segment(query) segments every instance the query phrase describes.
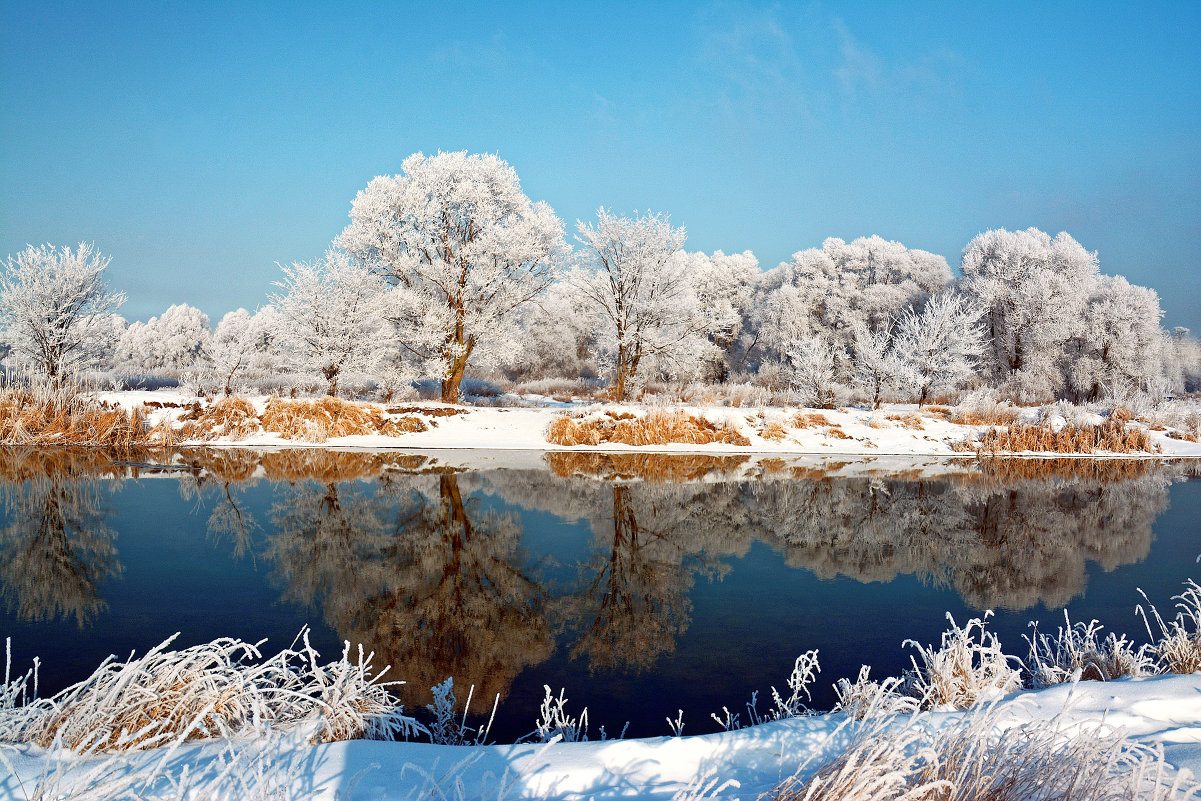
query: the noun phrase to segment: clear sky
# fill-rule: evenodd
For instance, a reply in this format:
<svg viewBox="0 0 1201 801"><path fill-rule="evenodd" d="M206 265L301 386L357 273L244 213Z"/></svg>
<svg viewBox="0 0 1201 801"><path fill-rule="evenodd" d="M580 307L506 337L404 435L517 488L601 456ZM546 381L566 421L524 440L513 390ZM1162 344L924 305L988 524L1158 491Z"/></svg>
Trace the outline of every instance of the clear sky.
<svg viewBox="0 0 1201 801"><path fill-rule="evenodd" d="M448 3L372 6L325 3L16 3L0 0L0 257L31 243L93 241L112 258L110 284L129 294L126 316L144 319L179 301L197 305L212 316L263 303L282 262L316 258L345 225L351 199L376 174L394 174L412 151L462 150L496 152L515 166L528 195L550 203L571 228L602 204L618 211L662 210L689 230L688 250L753 250L766 268L830 236L878 235L945 255L954 267L971 236L990 227L1064 229L1100 256L1102 270L1159 290L1168 325L1201 326L1201 3L1071 3L1053 8L1015 3Z"/></svg>

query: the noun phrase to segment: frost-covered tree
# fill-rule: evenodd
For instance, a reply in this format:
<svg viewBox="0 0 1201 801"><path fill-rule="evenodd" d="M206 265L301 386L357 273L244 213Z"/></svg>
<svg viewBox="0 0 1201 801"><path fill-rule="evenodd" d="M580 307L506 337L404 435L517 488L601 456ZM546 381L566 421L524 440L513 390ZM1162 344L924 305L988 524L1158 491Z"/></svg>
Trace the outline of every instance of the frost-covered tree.
<svg viewBox="0 0 1201 801"><path fill-rule="evenodd" d="M100 254L91 243L80 243L76 249L49 245L31 246L6 260L4 274L0 279L0 317L6 330L6 340L13 350L29 361L58 386L75 370L94 361L110 338L104 333L112 327L110 317L126 299L123 293L110 293L104 280L104 272L111 259Z"/></svg>
<svg viewBox="0 0 1201 801"><path fill-rule="evenodd" d="M231 394L234 380L261 371L270 363L273 336L278 327L278 314L273 307L267 305L253 314L242 308L227 313L218 323L211 341L209 368L227 396Z"/></svg>
<svg viewBox="0 0 1201 801"><path fill-rule="evenodd" d="M892 331L887 327L869 328L865 322L855 324L851 349L852 386L870 401L874 409L879 407L883 395L898 388L906 375L905 363L898 356L893 345Z"/></svg>
<svg viewBox="0 0 1201 801"><path fill-rule="evenodd" d="M689 280L697 296L699 311L707 326L707 344L701 358L702 378L720 382L727 380L731 371L734 346L738 341L757 281L761 274L758 261L750 250L728 255L719 249L710 256L701 252L681 254Z"/></svg>
<svg viewBox="0 0 1201 801"><path fill-rule="evenodd" d="M560 281L551 285L544 294L520 310L519 321L521 349L512 358L506 369L511 374L533 379L560 378L595 378L599 371L596 361L595 336L586 316L577 313L577 304L570 281Z"/></svg>
<svg viewBox="0 0 1201 801"><path fill-rule="evenodd" d="M977 361L984 348L983 333L978 323L980 312L968 299L954 292L946 292L932 298L919 313L907 308L898 319L895 346L896 356L904 366L917 390L919 406L923 405L931 392L956 389L976 374Z"/></svg>
<svg viewBox="0 0 1201 801"><path fill-rule="evenodd" d="M1098 258L1065 232L1053 237L1033 227L1024 231L991 230L976 236L965 249L962 262L963 289L982 312L986 350L983 365L986 376L1022 401L1041 401L1056 395L1063 387L1062 359L1065 343L1084 326L1081 319L1098 274Z"/></svg>
<svg viewBox="0 0 1201 801"><path fill-rule="evenodd" d="M672 227L668 216L649 212L631 217L616 216L601 207L596 224L578 222L578 238L582 246L585 263L567 279L579 302L579 309L597 335L597 348L612 371L612 392L615 400L624 400L645 359L670 368L700 354L706 324L700 314L696 292L689 281L686 261L677 254L687 237L684 227Z"/></svg>
<svg viewBox="0 0 1201 801"><path fill-rule="evenodd" d="M943 257L874 236L855 239L849 243L835 237L825 240L821 248L798 251L789 261L764 274L756 292L745 348L760 358L775 359L782 357L793 341L812 336L824 337L840 356L850 350L856 326L863 325L871 329L885 328L902 309L918 304L950 283L952 273Z"/></svg>
<svg viewBox="0 0 1201 801"><path fill-rule="evenodd" d="M299 262L281 267L285 278L277 284L284 293L272 295L271 303L278 312L278 346L294 366L304 372L319 374L326 380L328 395L336 397L339 377L346 372L367 372L371 370L381 352L379 345L382 332L385 295L377 278L343 252L331 248L322 260L310 263Z"/></svg>
<svg viewBox="0 0 1201 801"><path fill-rule="evenodd" d="M193 368L205 357L212 333L209 327L209 317L200 310L186 304L171 305L160 317L153 317L145 323L133 322L126 328L116 347L115 361L120 365L141 372L149 373L164 372L177 373Z"/></svg>
<svg viewBox="0 0 1201 801"><path fill-rule="evenodd" d="M801 396L801 403L806 406L821 408L832 408L836 399L836 374L834 349L826 338L819 336L810 336L793 341L786 352L792 371L792 384Z"/></svg>
<svg viewBox="0 0 1201 801"><path fill-rule="evenodd" d="M1068 345L1069 366L1067 380L1078 401L1094 401L1104 396L1113 396L1146 389L1150 382L1170 372L1170 345L1159 324L1162 316L1158 295L1151 289L1132 285L1123 277L1099 276L1083 311L1081 321Z"/></svg>
<svg viewBox="0 0 1201 801"><path fill-rule="evenodd" d="M351 222L335 243L395 286L388 318L396 324L400 344L418 360L425 373L442 380L442 401L455 403L468 361L495 365L518 346L512 323L515 310L541 293L552 282L554 266L564 250L562 222L545 202L532 202L522 191L514 168L494 154L440 153L430 157L417 153L403 161L401 175L376 177L355 197L350 214Z"/></svg>

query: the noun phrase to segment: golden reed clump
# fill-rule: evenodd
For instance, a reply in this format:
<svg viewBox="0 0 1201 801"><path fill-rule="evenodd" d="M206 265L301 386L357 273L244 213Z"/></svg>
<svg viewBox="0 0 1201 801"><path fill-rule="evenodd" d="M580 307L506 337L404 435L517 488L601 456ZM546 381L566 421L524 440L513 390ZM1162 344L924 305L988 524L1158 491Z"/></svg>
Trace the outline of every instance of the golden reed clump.
<svg viewBox="0 0 1201 801"><path fill-rule="evenodd" d="M102 446L118 450L128 450L144 447L152 443L169 444L170 432L166 427L149 427L141 409L128 410L96 401L70 388L26 387L9 385L0 388L0 443L15 445Z"/></svg>
<svg viewBox="0 0 1201 801"><path fill-rule="evenodd" d="M1161 450L1151 439L1146 430L1138 427L1128 427L1125 421L1112 417L1095 426L1081 426L1065 425L1057 431L1045 425L1014 423L1004 428L988 428L977 438L970 437L954 445L955 450L990 454L1024 452L1081 453L1107 452L1118 453L1157 453Z"/></svg>
<svg viewBox="0 0 1201 801"><path fill-rule="evenodd" d="M745 446L750 444L750 440L735 429L725 424L715 424L703 418L683 412L652 411L642 417L625 414L609 414L601 417L584 419L562 416L552 421L547 430L547 441L553 444L565 446L617 443L632 445L699 444L721 443Z"/></svg>
<svg viewBox="0 0 1201 801"><path fill-rule="evenodd" d="M203 440L221 437L242 438L258 432L276 433L285 439L324 443L328 438L356 435L398 436L405 433L425 431L429 427L419 416L386 416L384 408L377 404L357 403L329 397L312 400L293 400L271 397L261 415L245 398L231 397L216 401L203 411L195 410L184 416L180 434L184 439Z"/></svg>

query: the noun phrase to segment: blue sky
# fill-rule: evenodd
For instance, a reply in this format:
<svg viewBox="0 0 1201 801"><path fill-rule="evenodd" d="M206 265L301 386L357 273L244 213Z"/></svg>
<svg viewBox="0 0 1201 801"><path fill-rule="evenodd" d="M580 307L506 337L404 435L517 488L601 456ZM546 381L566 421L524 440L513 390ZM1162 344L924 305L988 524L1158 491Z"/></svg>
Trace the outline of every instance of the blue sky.
<svg viewBox="0 0 1201 801"><path fill-rule="evenodd" d="M274 262L316 258L346 223L350 201L372 176L395 173L412 151L461 150L496 152L514 165L529 196L549 202L571 227L598 207L665 211L689 230L688 250L753 250L766 268L826 238L876 234L945 255L954 267L971 236L990 227L1064 229L1100 255L1102 269L1160 291L1168 324L1201 330L1201 4L1073 3L1046 9L1040 4L915 3L789 4L447 3L408 5L160 3L24 4L0 2L0 256L31 243L93 241L112 258L110 284L129 293L126 316L145 319L177 301L196 305L215 317L235 307L261 305L279 274Z"/></svg>

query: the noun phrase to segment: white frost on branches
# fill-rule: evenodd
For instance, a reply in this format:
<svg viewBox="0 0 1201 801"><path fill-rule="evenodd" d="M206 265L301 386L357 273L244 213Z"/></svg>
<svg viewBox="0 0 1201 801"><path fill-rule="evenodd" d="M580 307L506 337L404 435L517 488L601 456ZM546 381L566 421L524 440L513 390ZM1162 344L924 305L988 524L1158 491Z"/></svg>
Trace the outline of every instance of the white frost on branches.
<svg viewBox="0 0 1201 801"><path fill-rule="evenodd" d="M494 154L440 153L430 157L416 153L403 162L401 175L376 177L356 196L350 212L351 222L335 243L396 287L387 317L395 323L400 345L416 358L424 374L441 379L443 401L457 402L459 385L468 362L496 365L517 346L518 336L512 325L512 312L541 293L553 279L554 267L565 251L562 222L545 202L533 203L522 191L514 168Z"/></svg>
<svg viewBox="0 0 1201 801"><path fill-rule="evenodd" d="M378 279L344 252L330 249L322 260L310 263L297 262L281 268L285 278L277 284L284 292L270 296L271 303L278 312L277 345L291 364L302 372L321 376L327 383L328 394L336 397L339 377L348 372L366 373L374 370L380 355L386 292Z"/></svg>
<svg viewBox="0 0 1201 801"><path fill-rule="evenodd" d="M125 300L124 293L109 293L103 275L111 259L100 254L91 243L80 243L74 251L70 247L57 248L51 245L29 246L14 257L8 256L0 283L0 317L5 327L7 344L56 384L60 384L76 370L110 354L111 316Z"/></svg>
<svg viewBox="0 0 1201 801"><path fill-rule="evenodd" d="M687 236L684 227L672 227L666 215L651 213L629 217L615 216L602 207L597 211L597 224L577 222L578 240L583 248L583 265L566 279L579 301L579 311L595 332L597 350L611 366L613 399L623 400L637 379L644 360L655 363L657 369L667 374L691 372L686 361L697 357L704 345L705 322L699 308L697 295L688 277L688 260L678 253Z"/></svg>
<svg viewBox="0 0 1201 801"><path fill-rule="evenodd" d="M175 374L193 368L206 357L212 334L208 316L198 309L186 304L171 305L160 317L153 317L145 323L133 322L126 328L117 345L115 362L119 365L143 373L156 373L165 372Z"/></svg>
<svg viewBox="0 0 1201 801"><path fill-rule="evenodd" d="M932 298L919 313L907 308L899 318L894 346L896 354L916 388L919 407L923 405L931 393L955 389L976 375L977 360L984 348L983 333L977 322L980 315L979 310L958 293L948 292Z"/></svg>

